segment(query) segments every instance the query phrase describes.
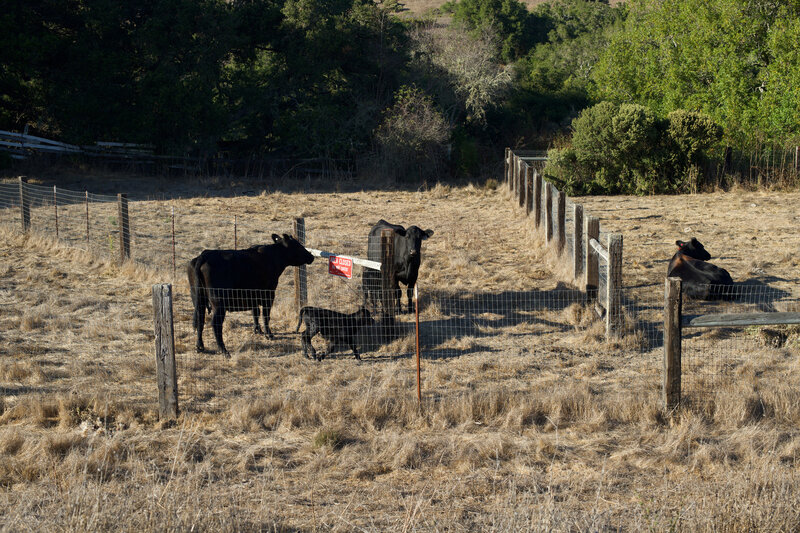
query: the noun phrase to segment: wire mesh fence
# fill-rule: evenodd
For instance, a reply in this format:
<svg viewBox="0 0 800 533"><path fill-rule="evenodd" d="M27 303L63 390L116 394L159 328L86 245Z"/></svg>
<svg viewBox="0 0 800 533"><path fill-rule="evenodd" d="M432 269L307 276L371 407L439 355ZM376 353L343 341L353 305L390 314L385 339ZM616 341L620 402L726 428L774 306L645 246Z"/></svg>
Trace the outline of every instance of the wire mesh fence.
<svg viewBox="0 0 800 533"><path fill-rule="evenodd" d="M113 293L102 290L74 290L62 287L43 290L7 286L0 288L0 412L11 412L16 405L23 405L25 398L39 403L49 398L91 398L103 401L112 401L120 407L154 405L156 396L154 373L152 310L147 300L148 287L129 287L130 292L137 297L122 303Z"/></svg>
<svg viewBox="0 0 800 533"><path fill-rule="evenodd" d="M467 293L418 290L419 327L414 313L400 312L389 320L380 305L362 307L350 288L344 288L337 279L334 291L317 293L313 305L300 314L289 291L276 291L269 322L274 338L267 338L263 322L256 329L252 309L268 295L258 291L220 291L216 297L238 311L226 313L218 328L231 359L220 352L213 333L214 319L207 316L204 331L205 352L198 352L193 303L187 292L175 294L174 317L179 389L185 409L208 411L224 409L233 401L260 396L273 385L275 371L310 375L326 365L389 365L415 356L418 335L423 379L423 401L527 382L535 382L540 378L536 372L514 373L498 372L474 375L467 381L450 382L439 379L446 369L468 357L492 359L501 368L508 364L531 360L542 367L558 366L565 358L609 357L635 361L635 373L645 377L639 384L655 391L660 370L660 344L663 338L659 302L644 306L626 300L621 326L612 341L606 340L604 323L594 304L581 292L572 290ZM415 385L410 364L398 369L411 389ZM623 387L610 387L607 394L627 394ZM309 273L310 280L321 276Z"/></svg>
<svg viewBox="0 0 800 533"><path fill-rule="evenodd" d="M740 394L742 386L761 387L775 386L779 382L790 381L800 385L800 374L795 364L800 353L800 326L784 325L696 328L684 327L682 334L682 398L685 403L697 405L716 403L718 408L724 408L725 398L732 394ZM765 313L764 319L768 321L772 312L800 312L800 295L764 285L736 285L731 300L709 302L683 299L683 316L742 313Z"/></svg>

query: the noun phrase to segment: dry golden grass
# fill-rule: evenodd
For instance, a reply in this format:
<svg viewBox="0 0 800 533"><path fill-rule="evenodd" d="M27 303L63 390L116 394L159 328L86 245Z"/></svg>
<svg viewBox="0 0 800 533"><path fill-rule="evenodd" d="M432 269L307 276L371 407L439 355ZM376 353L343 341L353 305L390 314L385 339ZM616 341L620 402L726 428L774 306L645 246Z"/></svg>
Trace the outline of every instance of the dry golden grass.
<svg viewBox="0 0 800 533"><path fill-rule="evenodd" d="M6 228L0 229L0 512L2 530L390 530L658 530L787 531L799 528L800 401L797 344L762 345L737 357L712 394L672 417L660 411L660 349L642 349L637 339L607 345L602 338L602 323L581 304L567 302L551 308L514 309L525 320L507 321L505 311L487 309L470 324L461 322L441 293L470 299L501 294L553 295L568 281L539 239L502 189L440 185L413 191L371 191L369 184L340 184L340 191L280 184L146 179L122 182L120 176L83 177L88 189L128 189L135 224L155 240L164 208L154 197L177 195L182 262L199 249L230 241L226 221L236 212L244 219L240 247L259 241L300 215L307 217L310 245L363 256L368 227L380 218L436 230L426 243L420 281L423 331L432 334L448 323L462 328L425 345L426 352L443 356L423 361L423 407L416 400L413 360L396 355L410 352L414 341L407 335L365 354L359 365L346 352L317 364L303 359L297 346L290 274L282 278L273 321L278 340L268 342L249 333L249 314L236 312L226 320L226 340L234 355L229 361L216 354L194 355L183 275L178 271L175 312L183 412L177 423L157 420L150 285L172 278L171 261L160 261L161 249L134 242L134 255L145 250L152 268L97 258L37 235L24 237ZM714 254L725 227L739 236L721 243L724 264L738 280L756 245L763 258L760 268L786 285L795 282L799 236L775 220L793 220L797 193L756 193L769 211L735 223L730 211L748 192L699 197L709 203L695 215L691 208L698 197L586 199L585 204L610 229L624 231L626 284L656 287L652 302L661 298L660 279L676 238L670 216L692 217L720 230L706 244ZM311 303L355 305L358 296L349 284L323 274L322 264L311 267ZM741 337L699 337L690 342L736 355ZM700 357L687 362L702 370L707 363ZM770 231L771 239L750 239Z"/></svg>

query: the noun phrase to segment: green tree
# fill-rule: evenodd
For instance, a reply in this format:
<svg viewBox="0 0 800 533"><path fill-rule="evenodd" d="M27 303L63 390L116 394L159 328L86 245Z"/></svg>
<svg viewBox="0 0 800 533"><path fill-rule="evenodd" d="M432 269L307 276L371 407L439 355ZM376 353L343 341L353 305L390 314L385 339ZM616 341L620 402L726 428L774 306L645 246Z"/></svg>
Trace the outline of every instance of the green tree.
<svg viewBox="0 0 800 533"><path fill-rule="evenodd" d="M535 42L536 36L533 20L524 4L518 0L462 0L449 6L453 13L454 20L464 24L477 34L490 28L499 37L499 52L503 60L510 62L522 56Z"/></svg>

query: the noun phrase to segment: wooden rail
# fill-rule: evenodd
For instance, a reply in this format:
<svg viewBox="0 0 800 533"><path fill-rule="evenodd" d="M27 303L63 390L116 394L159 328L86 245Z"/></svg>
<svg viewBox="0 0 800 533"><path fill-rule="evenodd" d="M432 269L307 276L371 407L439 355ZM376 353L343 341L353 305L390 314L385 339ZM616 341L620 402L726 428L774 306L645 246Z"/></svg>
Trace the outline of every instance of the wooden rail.
<svg viewBox="0 0 800 533"><path fill-rule="evenodd" d="M796 312L770 312L768 313L740 313L720 314L694 315L683 317L681 324L682 327L739 327L773 325L783 325L800 324L800 313Z"/></svg>

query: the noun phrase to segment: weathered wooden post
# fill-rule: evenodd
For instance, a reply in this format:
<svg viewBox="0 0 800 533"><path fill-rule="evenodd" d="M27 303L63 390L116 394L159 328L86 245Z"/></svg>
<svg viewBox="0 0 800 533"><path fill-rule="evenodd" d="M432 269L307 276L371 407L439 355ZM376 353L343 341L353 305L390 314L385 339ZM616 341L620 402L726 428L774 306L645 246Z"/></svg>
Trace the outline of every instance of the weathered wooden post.
<svg viewBox="0 0 800 533"><path fill-rule="evenodd" d="M119 241L120 247L120 263L121 263L130 258L130 228L128 204L128 199L126 194L120 193L118 196Z"/></svg>
<svg viewBox="0 0 800 533"><path fill-rule="evenodd" d="M555 189L556 199L556 222L557 226L556 231L556 245L558 254L562 254L566 241L566 196L562 191Z"/></svg>
<svg viewBox="0 0 800 533"><path fill-rule="evenodd" d="M584 228L583 213L583 206L579 204L573 204L574 231L573 238L573 250L574 280L577 281L582 278L584 267L583 232Z"/></svg>
<svg viewBox="0 0 800 533"><path fill-rule="evenodd" d="M395 302L399 295L397 293L394 288L393 278L394 274L394 231L390 229L384 229L381 233L381 290L382 312L382 320L389 326L393 326L395 317Z"/></svg>
<svg viewBox="0 0 800 533"><path fill-rule="evenodd" d="M535 172L532 166L528 165L527 169L525 183L525 208L526 216L530 216L532 210L533 202L533 181Z"/></svg>
<svg viewBox="0 0 800 533"><path fill-rule="evenodd" d="M596 299L599 285L599 256L590 243L592 239L599 240L599 219L588 214L585 218L584 244L584 248L586 256L585 285L586 292L589 299Z"/></svg>
<svg viewBox="0 0 800 533"><path fill-rule="evenodd" d="M519 157L514 153L512 160L512 168L513 166L512 173L512 198L518 191L519 164Z"/></svg>
<svg viewBox="0 0 800 533"><path fill-rule="evenodd" d="M534 209L534 225L537 229L541 227L542 211L542 188L543 182L542 177L536 169L534 172L534 199L533 203Z"/></svg>
<svg viewBox="0 0 800 533"><path fill-rule="evenodd" d="M27 232L30 228L30 198L25 189L25 185L27 184L27 178L23 176L18 177L19 184L20 210L22 229L23 232Z"/></svg>
<svg viewBox="0 0 800 533"><path fill-rule="evenodd" d="M622 281L622 262L623 240L622 234L608 234L607 239L608 262L607 267L606 300L606 335L607 341L618 335L621 329L622 321L621 299Z"/></svg>
<svg viewBox="0 0 800 533"><path fill-rule="evenodd" d="M679 405L681 398L681 308L682 304L681 287L681 279L672 277L665 280L664 335L663 382L663 401L665 410L670 411Z"/></svg>
<svg viewBox="0 0 800 533"><path fill-rule="evenodd" d="M527 188L527 183L526 183L529 166L526 162L522 161L520 163L521 169L519 179L518 199L518 203L519 207L524 207L525 203L525 196Z"/></svg>
<svg viewBox="0 0 800 533"><path fill-rule="evenodd" d="M547 245L551 244L553 237L553 186L549 182L545 182L545 240Z"/></svg>
<svg viewBox="0 0 800 533"><path fill-rule="evenodd" d="M298 313L302 307L306 306L308 298L307 287L307 265L296 266L294 271L295 291L295 299L296 309ZM294 219L294 231L295 237L304 247L306 242L306 232L304 218L299 217Z"/></svg>
<svg viewBox="0 0 800 533"><path fill-rule="evenodd" d="M172 307L172 286L168 284L155 284L152 289L153 297L155 344L155 352L157 367L157 379L160 416L164 418L176 418L178 414L178 404L177 371L175 359L174 331Z"/></svg>
<svg viewBox="0 0 800 533"><path fill-rule="evenodd" d="M505 148L504 169L504 181L506 186L510 189L510 181L511 159L511 150L508 146Z"/></svg>

